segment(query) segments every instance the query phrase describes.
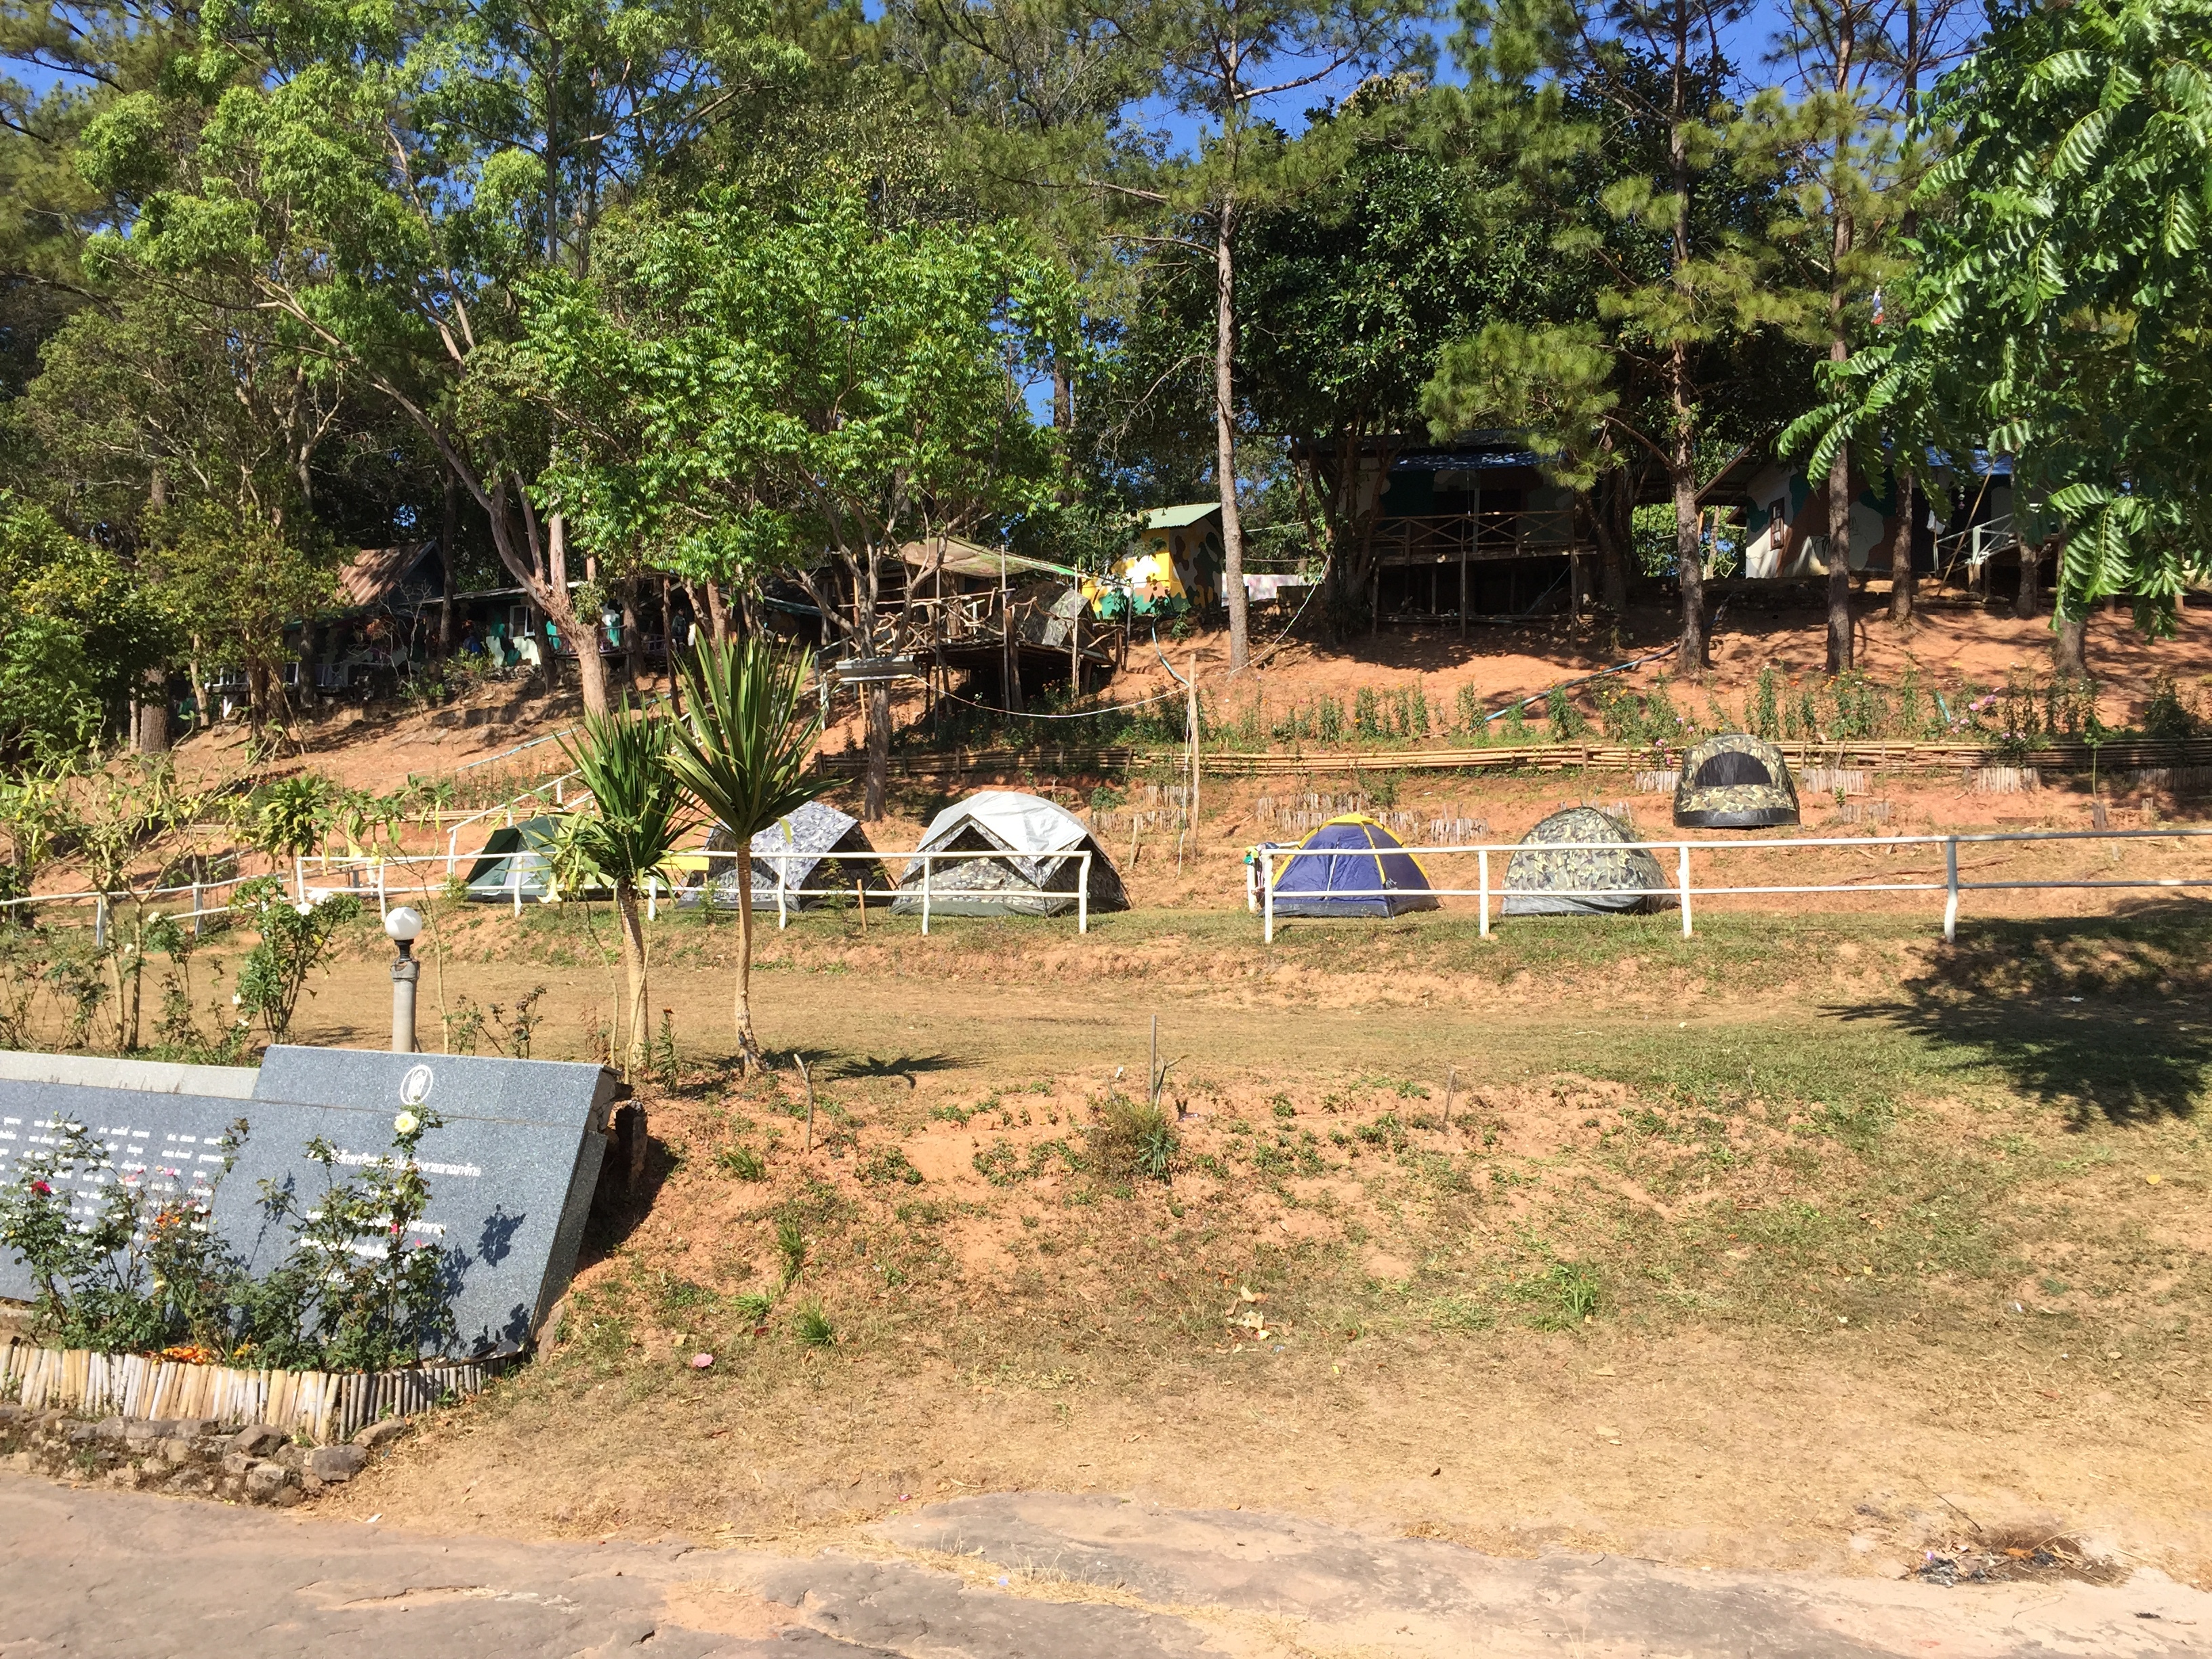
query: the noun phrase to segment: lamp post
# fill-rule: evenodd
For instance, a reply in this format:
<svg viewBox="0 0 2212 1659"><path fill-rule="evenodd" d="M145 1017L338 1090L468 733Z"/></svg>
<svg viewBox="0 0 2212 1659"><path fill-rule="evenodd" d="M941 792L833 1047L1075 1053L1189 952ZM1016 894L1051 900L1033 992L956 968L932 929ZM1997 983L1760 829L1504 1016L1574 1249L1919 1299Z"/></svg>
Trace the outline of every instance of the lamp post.
<svg viewBox="0 0 2212 1659"><path fill-rule="evenodd" d="M398 954L391 968L393 995L392 1053L416 1053L416 1012L419 964L411 957L412 944L423 929L422 917L412 908L402 906L387 912L383 929L397 945Z"/></svg>

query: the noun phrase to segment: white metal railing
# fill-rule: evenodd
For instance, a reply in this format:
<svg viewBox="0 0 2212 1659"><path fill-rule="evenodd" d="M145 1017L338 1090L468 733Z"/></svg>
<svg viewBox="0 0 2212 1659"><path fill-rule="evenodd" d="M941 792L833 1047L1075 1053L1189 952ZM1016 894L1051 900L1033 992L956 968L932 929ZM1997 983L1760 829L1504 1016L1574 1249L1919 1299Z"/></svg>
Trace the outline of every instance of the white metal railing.
<svg viewBox="0 0 2212 1659"><path fill-rule="evenodd" d="M232 887L258 877L233 876L143 890L125 887L105 892L98 891L33 894L0 900L0 911L13 907L46 906L93 903L95 945L104 947L113 906L119 901L144 905L179 895L190 895L187 908L163 913L173 920L193 921L196 938L201 932L204 917L228 915L228 902L210 905L203 902L213 890Z"/></svg>
<svg viewBox="0 0 2212 1659"><path fill-rule="evenodd" d="M1487 938L1491 930L1491 899L1524 896L1585 898L1672 896L1679 909L1683 936L1692 935L1694 898L1701 896L1942 891L1946 896L1942 931L1945 942L1954 942L1961 894L1972 891L2083 889L2180 889L2212 886L2212 878L2068 878L2002 881L1961 881L1957 854L1961 845L2192 838L2212 836L2212 828L2142 830L2028 831L1859 837L1762 838L1725 841L1595 842L1477 844L1402 848L1408 858L1473 854L1477 859L1477 887L1328 889L1326 896L1350 899L1400 897L1411 890L1438 897L1474 897L1479 899L1479 933ZM1692 882L1692 854L1841 847L1862 849L1941 845L1946 856L1944 880L1694 886ZM1574 889L1492 886L1490 872L1491 854L1583 851L1660 853L1670 849L1676 854L1674 885ZM1392 848L1280 847L1261 842L1248 867L1248 908L1262 912L1264 942L1273 940L1279 866L1297 857L1389 857Z"/></svg>
<svg viewBox="0 0 2212 1659"><path fill-rule="evenodd" d="M932 871L939 862L1024 856L993 849L830 852L818 854L782 849L751 853L750 857L777 866L776 898L779 931L787 927L792 901L812 897L857 896L863 905L874 897L890 902L913 896L902 885L872 890L862 881L851 886L811 887L789 884L788 867L793 860L847 860L880 864L903 860L909 873L916 862L921 866L921 933L929 933L933 901ZM295 861L295 896L301 902L315 902L340 891L363 892L359 876L371 874L380 916L388 912L393 890L389 871L448 862L447 854L392 854L324 860L321 872L327 875L333 867L349 878L343 887L318 887L307 881L305 860ZM505 857L511 860L503 889L515 914L521 911L525 878L534 879L546 858L544 853L525 848L496 855L481 848L466 858ZM1085 850L1040 856L1043 858L1074 858L1079 863L1076 902L1079 933L1088 933L1088 887L1094 854ZM684 860L703 860L710 888L716 860L733 862L747 855L743 849L707 849L678 855ZM664 884L657 876L647 878L647 921L656 921ZM427 891L427 883L400 884L398 891ZM671 882L665 888L672 900L684 890ZM531 860L538 860L538 868L526 867ZM1072 896L1047 892L1047 897Z"/></svg>

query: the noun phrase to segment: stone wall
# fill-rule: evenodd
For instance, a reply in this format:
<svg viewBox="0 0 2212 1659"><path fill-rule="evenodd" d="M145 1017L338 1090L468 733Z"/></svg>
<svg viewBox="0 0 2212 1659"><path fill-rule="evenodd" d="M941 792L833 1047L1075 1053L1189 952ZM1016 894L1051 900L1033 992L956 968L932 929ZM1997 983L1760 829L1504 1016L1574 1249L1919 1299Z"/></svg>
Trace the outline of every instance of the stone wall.
<svg viewBox="0 0 2212 1659"><path fill-rule="evenodd" d="M227 1432L207 1419L131 1419L115 1415L93 1422L59 1410L36 1410L0 1402L0 1467L21 1474L38 1474L67 1482L285 1506L356 1476L376 1450L407 1431L404 1421L394 1419L369 1425L348 1443L312 1446L293 1438L274 1425L260 1424Z"/></svg>

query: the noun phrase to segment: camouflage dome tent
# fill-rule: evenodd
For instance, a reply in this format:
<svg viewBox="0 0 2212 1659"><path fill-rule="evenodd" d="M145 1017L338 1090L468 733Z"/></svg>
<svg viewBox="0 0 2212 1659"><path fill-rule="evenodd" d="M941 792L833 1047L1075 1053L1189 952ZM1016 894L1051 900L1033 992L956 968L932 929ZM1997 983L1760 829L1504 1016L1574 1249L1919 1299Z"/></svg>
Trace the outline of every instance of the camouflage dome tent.
<svg viewBox="0 0 2212 1659"><path fill-rule="evenodd" d="M819 892L804 894L789 890L834 888L848 898L853 884L864 881L870 894L881 893L888 880L881 865L871 859L824 857L830 853L872 853L872 848L859 820L819 800L807 802L753 837L751 844L751 897L755 910L776 908L779 865L785 870L787 908L799 908L829 902ZM714 909L735 909L738 906L736 859L709 859L708 875L689 878L678 904L692 908L706 899ZM735 836L719 822L711 830L704 847L708 853L731 853L736 845Z"/></svg>
<svg viewBox="0 0 2212 1659"><path fill-rule="evenodd" d="M1550 815L1531 830L1509 861L1502 914L1507 916L1559 915L1574 915L1645 913L1663 908L1669 885L1656 857L1640 844L1597 848L1573 847L1574 843L1610 842L1638 843L1632 831L1609 815L1590 807L1572 807ZM1568 844L1565 850L1551 850L1549 844Z"/></svg>
<svg viewBox="0 0 2212 1659"><path fill-rule="evenodd" d="M1772 744L1743 732L1729 732L1710 737L1690 749L1684 756L1674 799L1673 822L1678 827L1739 829L1797 825L1800 822L1799 805L1785 758Z"/></svg>
<svg viewBox="0 0 2212 1659"><path fill-rule="evenodd" d="M1015 791L982 791L941 811L929 826L918 850L931 852L981 852L999 855L933 861L929 865L932 915L1059 915L1075 910L1080 853L1090 852L1088 902L1093 911L1127 909L1128 904L1120 878L1105 853L1080 821L1051 801ZM901 878L893 914L919 915L922 908L923 860L913 858Z"/></svg>

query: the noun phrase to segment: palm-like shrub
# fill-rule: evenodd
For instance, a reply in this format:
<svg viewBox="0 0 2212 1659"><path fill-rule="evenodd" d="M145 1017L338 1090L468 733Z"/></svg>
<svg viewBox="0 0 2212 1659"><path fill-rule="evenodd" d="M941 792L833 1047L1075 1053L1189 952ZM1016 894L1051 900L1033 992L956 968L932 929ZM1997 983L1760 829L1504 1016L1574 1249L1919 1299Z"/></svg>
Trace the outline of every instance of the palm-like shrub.
<svg viewBox="0 0 2212 1659"><path fill-rule="evenodd" d="M626 1079L644 1063L647 1037L648 955L637 901L640 886L664 866L685 827L682 787L671 767L672 726L665 719L634 713L626 698L619 710L586 716L577 741L562 738L562 747L592 797L592 811L572 820L564 838L567 847L609 884L617 911L628 992L624 1068Z"/></svg>
<svg viewBox="0 0 2212 1659"><path fill-rule="evenodd" d="M734 1020L741 1063L749 1073L763 1060L750 1007L750 972L754 947L750 848L752 837L820 793L825 781L810 765L820 720L803 694L804 659L750 637L721 642L702 641L683 669L687 714L676 727L668 766L693 799L732 833L737 848L740 941Z"/></svg>

